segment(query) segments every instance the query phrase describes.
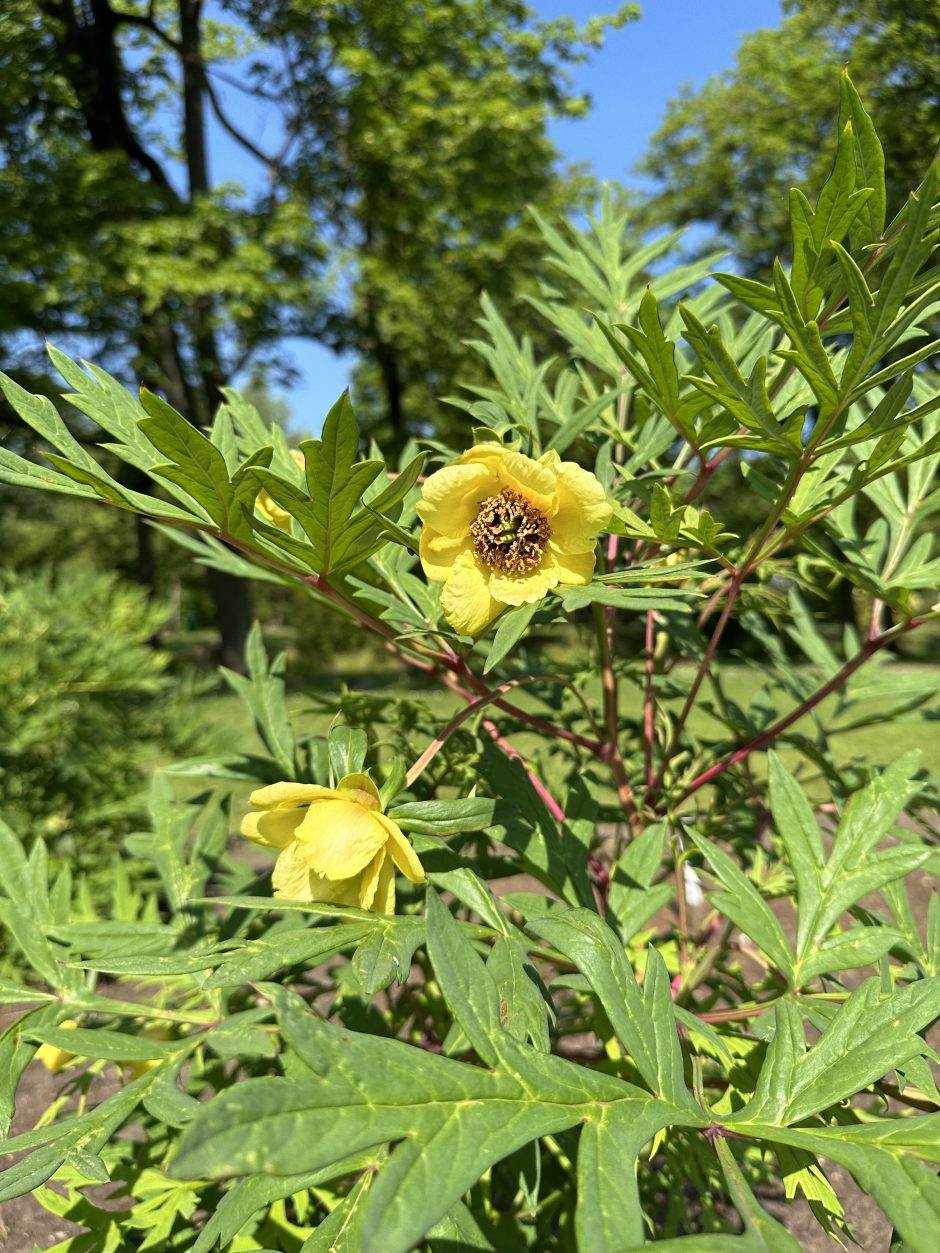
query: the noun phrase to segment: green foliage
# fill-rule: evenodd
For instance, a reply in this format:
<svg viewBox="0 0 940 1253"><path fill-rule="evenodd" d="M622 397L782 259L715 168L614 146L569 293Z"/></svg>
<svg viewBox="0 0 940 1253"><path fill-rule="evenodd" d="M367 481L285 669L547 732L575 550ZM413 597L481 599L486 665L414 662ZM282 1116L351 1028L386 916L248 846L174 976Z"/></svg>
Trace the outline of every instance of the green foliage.
<svg viewBox="0 0 940 1253"><path fill-rule="evenodd" d="M156 518L204 562L302 593L463 704L443 727L417 693L319 693L334 717L324 736L301 735L286 700L285 662L251 634L248 676L225 675L249 710L260 741L222 759L205 753L154 775L147 824L124 841L142 874L134 889L118 881L108 913L67 869L50 877L46 845L0 825L0 923L29 977L0 984L0 998L23 1011L0 1042L0 1117L9 1124L35 1055L62 1075L62 1104L0 1144L19 1158L0 1179L0 1198L26 1194L89 1230L57 1247L319 1250L524 1249L626 1253L639 1249L796 1250L795 1238L762 1208L768 1193L804 1194L822 1230L851 1236L854 1224L826 1175L828 1161L844 1165L893 1223L895 1244L932 1253L940 1204L937 1057L926 1035L940 1017L937 781L915 751L880 769L832 751L839 732L875 726L887 740L906 718L929 734L931 691L889 651L940 618L932 517L940 500L939 400L927 329L937 303L935 168L890 222L876 136L848 80L836 160L819 193L790 202L796 261L765 284L698 265L668 270L669 238L634 253L626 220L609 199L584 231L542 224L548 275L532 306L567 352L544 361L487 300L476 350L492 375L461 401L501 469L561 450L591 470L609 498L611 517L592 570L505 614L476 638L455 635L417 561L420 455L390 468L376 449L365 459L348 398L337 403L299 468L279 431L232 393L206 432L148 394L140 406L105 373L52 353L77 405L109 433L108 451L150 478L151 492L126 485L65 430L54 406L4 380L6 398L38 434L50 465L5 451L0 477ZM393 832L419 855L428 883L403 882L395 914L346 891L386 857L358 868L354 852ZM842 583L867 596L864 629L824 634L816 618ZM734 630L761 682L746 709L726 683L720 648ZM268 783L243 830L267 849L229 839L250 790ZM751 526L728 524L727 492L759 500ZM451 477L456 527L476 521L465 479ZM83 1186L111 1178L128 1206L105 1210ZM295 856L314 873L272 896L271 862L279 892ZM262 489L289 514L275 526L255 502ZM93 1076L127 1081L100 1100ZM465 451L428 440L431 461Z"/></svg>
<svg viewBox="0 0 940 1253"><path fill-rule="evenodd" d="M86 868L99 863L109 845L141 811L145 771L156 757L179 754L206 742L193 702L199 689L167 675L168 656L154 651L148 643L167 616L164 606L149 604L143 591L110 575L79 572L57 576L41 573L3 576L0 582L0 678L5 696L0 721L0 807L19 830L45 836L58 855Z"/></svg>
<svg viewBox="0 0 940 1253"><path fill-rule="evenodd" d="M664 123L653 136L640 168L660 184L643 213L647 221L675 226L691 222L708 223L734 250L736 257L752 274L767 273L775 257L792 255L786 193L799 184L821 185L831 161L835 123L831 87L834 75L846 63L863 98L871 102L884 146L886 186L869 206L899 205L921 176L924 164L937 145L937 89L935 68L937 9L935 0L786 0L781 25L744 36L732 70L708 80L700 89L687 88L669 105Z"/></svg>

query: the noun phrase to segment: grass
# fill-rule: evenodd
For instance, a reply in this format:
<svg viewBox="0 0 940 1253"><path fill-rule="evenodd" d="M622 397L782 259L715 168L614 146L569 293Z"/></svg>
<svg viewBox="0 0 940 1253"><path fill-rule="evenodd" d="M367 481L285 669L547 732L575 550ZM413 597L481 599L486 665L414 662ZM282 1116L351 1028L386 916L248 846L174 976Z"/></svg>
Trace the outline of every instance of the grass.
<svg viewBox="0 0 940 1253"><path fill-rule="evenodd" d="M898 700L873 696L872 670L858 672L848 692L869 698L847 709L841 695L831 696L790 730L813 740L838 768L883 766L912 749L921 750L923 766L940 775L940 739L935 728L940 716L940 666L892 663L889 673L898 696L908 700L929 691L933 694L925 707L884 720ZM306 691L293 692L288 703L297 733L325 735L337 717L317 706L308 693L314 690L325 696L338 692L345 681L354 688L378 694L389 701L400 696L419 698L430 710L439 728L463 705L457 698L441 690L408 683L408 676L386 672L370 675L344 673L317 676ZM258 744L249 714L233 694L204 697L200 710L226 752L257 751ZM745 710L761 692L765 677L753 667L726 664L721 669L726 696ZM706 683L689 720L689 730L697 741L722 738L726 749L731 743L727 730L703 707L714 695ZM640 718L643 694L626 682L621 688L621 710L626 721ZM545 744L536 733L513 733L512 742L525 754L534 755ZM524 688L511 698L522 707L545 714L545 708ZM772 694L778 717L794 708L794 700L777 690ZM827 789L814 782L815 769L807 771L805 764L801 769L812 795L823 800ZM807 759L795 749L783 747L782 756L792 770ZM593 708L600 708L599 683L589 683L583 692ZM766 752L756 752L749 761L758 777L766 771ZM411 743L415 758L426 746L424 741ZM670 712L677 715L681 700L670 704ZM506 724L505 716L496 712L496 722Z"/></svg>

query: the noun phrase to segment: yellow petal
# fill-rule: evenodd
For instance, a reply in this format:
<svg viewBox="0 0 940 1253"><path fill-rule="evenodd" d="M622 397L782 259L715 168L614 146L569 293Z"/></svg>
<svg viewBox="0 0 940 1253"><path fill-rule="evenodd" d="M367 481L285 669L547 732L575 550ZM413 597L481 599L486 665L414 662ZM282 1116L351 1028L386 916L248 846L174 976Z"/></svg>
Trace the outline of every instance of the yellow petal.
<svg viewBox="0 0 940 1253"><path fill-rule="evenodd" d="M351 906L360 907L359 895L361 876L357 875L347 879L334 881L310 871L310 878L311 899L321 903Z"/></svg>
<svg viewBox="0 0 940 1253"><path fill-rule="evenodd" d="M39 1046L34 1056L50 1073L55 1074L75 1059L76 1055L66 1051L52 1044L44 1043ZM58 1029L75 1029L78 1025L77 1020L67 1019L58 1024Z"/></svg>
<svg viewBox="0 0 940 1253"><path fill-rule="evenodd" d="M367 910L372 908L376 895L382 867L387 858L387 850L383 847L362 872L358 878L358 903L360 908Z"/></svg>
<svg viewBox="0 0 940 1253"><path fill-rule="evenodd" d="M281 852L276 862L272 876L272 881L275 897L301 901L310 901L314 899L311 890L311 879L310 868L300 854L298 842L294 841Z"/></svg>
<svg viewBox="0 0 940 1253"><path fill-rule="evenodd" d="M443 467L431 474L424 483L421 498L416 507L417 513L424 524L440 534L452 537L464 537L478 510L480 501L498 490L498 482L488 466L481 464L458 464Z"/></svg>
<svg viewBox="0 0 940 1253"><path fill-rule="evenodd" d="M449 624L460 634L475 635L483 631L498 615L502 607L490 594L487 576L470 552L461 554L444 586L441 597L442 610Z"/></svg>
<svg viewBox="0 0 940 1253"><path fill-rule="evenodd" d="M422 528L419 542L422 567L427 578L436 581L446 581L456 561L463 552L472 552L472 543L468 529L463 535L456 537L442 535L426 525Z"/></svg>
<svg viewBox="0 0 940 1253"><path fill-rule="evenodd" d="M394 865L390 857L384 857L380 868L378 881L374 898L370 908L373 912L385 914L394 914L396 894L395 883Z"/></svg>
<svg viewBox="0 0 940 1253"><path fill-rule="evenodd" d="M309 804L315 800L328 799L335 799L336 795L334 790L319 785L288 782L280 782L257 789L248 797L252 804L262 809L290 808Z"/></svg>
<svg viewBox="0 0 940 1253"><path fill-rule="evenodd" d="M355 802L370 810L381 810L380 796L375 784L368 775L359 773L345 775L338 783L337 790L344 798Z"/></svg>
<svg viewBox="0 0 940 1253"><path fill-rule="evenodd" d="M498 473L501 485L513 489L521 494L537 508L550 515L556 510L556 476L554 467L542 465L521 453L505 450L498 464Z"/></svg>
<svg viewBox="0 0 940 1253"><path fill-rule="evenodd" d="M604 489L595 476L573 462L561 461L554 468L556 474L558 509L550 519L552 544L561 549L576 552L583 552L592 546L597 534L607 526L612 514Z"/></svg>
<svg viewBox="0 0 940 1253"><path fill-rule="evenodd" d="M380 819L388 834L387 850L399 871L413 883L422 883L426 880L423 867L416 853L398 826L385 815L381 815Z"/></svg>
<svg viewBox="0 0 940 1253"><path fill-rule="evenodd" d="M583 585L591 582L596 563L596 547L592 547L588 552L576 553L557 551L552 544L548 556L558 576L558 583L567 584Z"/></svg>
<svg viewBox="0 0 940 1253"><path fill-rule="evenodd" d="M267 522L281 529L288 530L291 524L291 513L279 506L266 490L262 490L255 499L255 505L257 510Z"/></svg>
<svg viewBox="0 0 940 1253"><path fill-rule="evenodd" d="M363 870L386 842L387 834L376 814L351 801L336 800L312 806L297 830L297 841L301 855L310 869L334 881L353 877Z"/></svg>
<svg viewBox="0 0 940 1253"><path fill-rule="evenodd" d="M285 848L295 837L295 832L306 813L305 806L292 809L267 810L246 814L241 823L241 834L262 846L278 848Z"/></svg>
<svg viewBox="0 0 940 1253"><path fill-rule="evenodd" d="M503 605L515 606L532 603L540 599L559 582L559 573L552 560L543 560L541 566L525 574L511 575L494 571L490 578L489 587L492 596Z"/></svg>

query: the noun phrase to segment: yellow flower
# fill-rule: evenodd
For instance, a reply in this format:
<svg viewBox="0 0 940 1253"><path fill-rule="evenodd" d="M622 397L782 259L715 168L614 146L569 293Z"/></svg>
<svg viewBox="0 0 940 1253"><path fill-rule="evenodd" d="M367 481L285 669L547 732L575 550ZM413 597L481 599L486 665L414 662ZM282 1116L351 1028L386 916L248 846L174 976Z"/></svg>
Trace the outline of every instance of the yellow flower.
<svg viewBox="0 0 940 1253"><path fill-rule="evenodd" d="M537 461L495 443L482 443L463 453L458 460L427 477L417 511L423 523L420 545L421 562L428 579L444 582L441 603L446 620L460 634L475 635L483 631L505 607L533 603L558 584L587 584L594 575L596 536L609 523L611 512L604 490L594 475L551 451Z"/></svg>
<svg viewBox="0 0 940 1253"><path fill-rule="evenodd" d="M142 1059L133 1061L126 1061L120 1063L129 1081L135 1080L161 1064L162 1059ZM167 1026L150 1026L139 1032L139 1037L145 1040L166 1041L172 1038L171 1029Z"/></svg>
<svg viewBox="0 0 940 1253"><path fill-rule="evenodd" d="M262 489L255 499L255 505L258 511L267 522L283 530L290 530L291 514L279 505L275 501L266 490ZM306 466L303 453L294 448L290 454L294 461L302 467Z"/></svg>
<svg viewBox="0 0 940 1253"><path fill-rule="evenodd" d="M349 905L379 913L393 914L395 906L395 866L414 884L425 881L421 862L398 826L382 813L379 795L372 781L364 774L349 774L335 788L282 781L253 791L249 800L262 812L250 813L243 819L241 833L261 845L281 849L273 874L275 896L288 899Z"/></svg>
<svg viewBox="0 0 940 1253"><path fill-rule="evenodd" d="M35 1059L41 1062L48 1071L54 1074L63 1069L73 1061L76 1055L51 1044L42 1043L35 1053ZM78 1022L67 1018L57 1025L59 1029L73 1029L78 1027Z"/></svg>

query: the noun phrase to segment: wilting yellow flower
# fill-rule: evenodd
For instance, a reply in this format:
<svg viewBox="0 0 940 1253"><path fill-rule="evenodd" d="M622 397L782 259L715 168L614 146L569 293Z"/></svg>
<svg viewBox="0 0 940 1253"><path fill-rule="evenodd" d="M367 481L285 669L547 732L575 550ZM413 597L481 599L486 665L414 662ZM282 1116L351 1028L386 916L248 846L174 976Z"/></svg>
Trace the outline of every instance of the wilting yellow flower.
<svg viewBox="0 0 940 1253"><path fill-rule="evenodd" d="M50 1073L57 1073L73 1061L76 1055L51 1044L42 1043L34 1055ZM59 1029L73 1029L78 1027L78 1022L67 1018L57 1025Z"/></svg>
<svg viewBox="0 0 940 1253"><path fill-rule="evenodd" d="M281 849L273 874L275 896L288 899L350 905L382 914L395 912L395 866L414 884L425 881L421 862L398 826L382 813L379 795L372 781L364 774L349 774L334 789L312 784L281 782L257 789L249 798L261 812L247 814L242 823L242 834L261 845Z"/></svg>
<svg viewBox="0 0 940 1253"><path fill-rule="evenodd" d="M505 607L533 603L558 584L587 584L594 575L596 536L609 523L611 511L603 488L594 475L551 451L537 461L496 443L482 443L463 453L458 461L433 473L426 479L417 511L423 523L419 554L428 579L444 582L441 603L446 620L461 634L474 635L484 630Z"/></svg>
<svg viewBox="0 0 940 1253"><path fill-rule="evenodd" d="M277 503L266 490L262 489L258 494L255 500L255 506L264 519L273 525L284 530L290 530L291 514ZM294 461L302 467L306 466L303 453L294 448L290 454Z"/></svg>

